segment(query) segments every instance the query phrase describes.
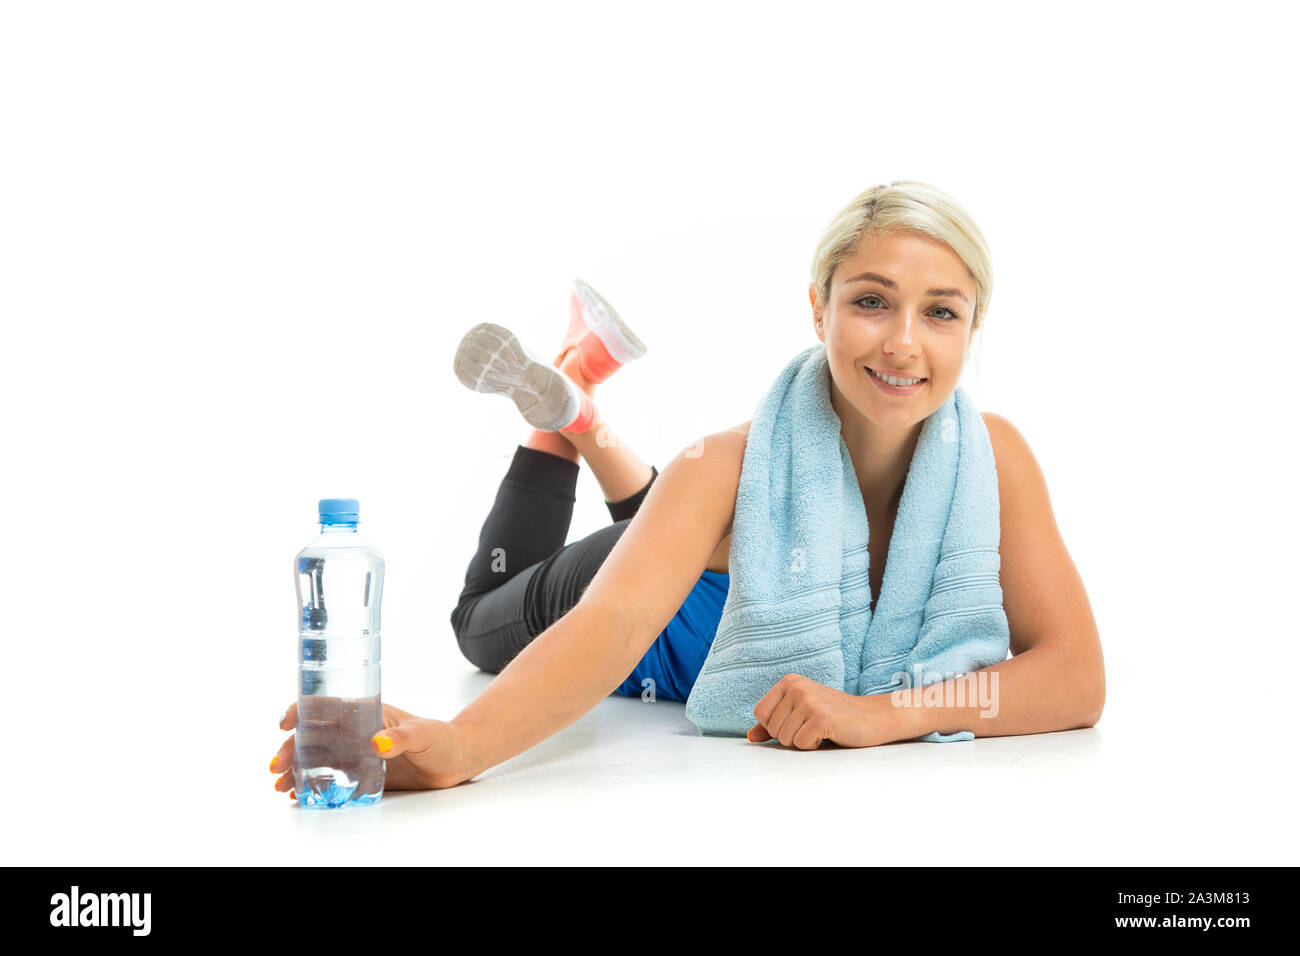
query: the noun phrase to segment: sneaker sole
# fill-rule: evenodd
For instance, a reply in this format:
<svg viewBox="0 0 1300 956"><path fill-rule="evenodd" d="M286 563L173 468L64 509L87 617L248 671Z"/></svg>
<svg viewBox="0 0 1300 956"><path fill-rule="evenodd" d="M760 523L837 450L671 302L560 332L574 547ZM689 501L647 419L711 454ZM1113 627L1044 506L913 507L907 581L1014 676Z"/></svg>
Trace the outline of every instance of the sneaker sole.
<svg viewBox="0 0 1300 956"><path fill-rule="evenodd" d="M574 278L573 287L584 309L587 323L616 361L625 364L645 355L646 347L607 301L589 285L580 279Z"/></svg>
<svg viewBox="0 0 1300 956"><path fill-rule="evenodd" d="M470 329L462 338L454 358L454 369L459 382L475 392L507 395L527 422L538 430L557 431L573 422L581 410L580 400L574 393L575 389L562 373L525 348L510 330L492 323L482 323Z"/></svg>

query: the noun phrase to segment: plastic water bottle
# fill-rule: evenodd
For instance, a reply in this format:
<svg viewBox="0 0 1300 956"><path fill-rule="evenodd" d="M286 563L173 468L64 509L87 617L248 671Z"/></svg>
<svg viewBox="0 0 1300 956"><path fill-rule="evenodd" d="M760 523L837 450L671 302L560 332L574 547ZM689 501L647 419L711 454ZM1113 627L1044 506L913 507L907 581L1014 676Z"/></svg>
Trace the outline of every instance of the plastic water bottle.
<svg viewBox="0 0 1300 956"><path fill-rule="evenodd" d="M383 728L380 694L380 611L385 562L379 552L357 532L359 509L357 499L322 499L319 503L320 534L295 557L295 573L299 610L299 696L295 738L294 775L297 800L302 807L330 808L379 802L383 790L386 762L372 751L370 738Z"/></svg>

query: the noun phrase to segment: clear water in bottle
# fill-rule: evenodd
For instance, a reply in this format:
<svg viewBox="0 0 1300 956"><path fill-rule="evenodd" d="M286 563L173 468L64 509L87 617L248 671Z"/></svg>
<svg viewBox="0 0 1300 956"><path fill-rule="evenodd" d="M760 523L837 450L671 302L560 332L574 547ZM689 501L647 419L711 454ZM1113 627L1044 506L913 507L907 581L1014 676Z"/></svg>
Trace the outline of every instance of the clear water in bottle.
<svg viewBox="0 0 1300 956"><path fill-rule="evenodd" d="M382 796L386 762L372 751L369 739L383 728L380 695L380 612L385 561L377 550L357 532L359 513L357 499L322 499L319 503L321 532L294 560L299 609L299 689L294 760L295 792L301 807L328 808L376 803Z"/></svg>

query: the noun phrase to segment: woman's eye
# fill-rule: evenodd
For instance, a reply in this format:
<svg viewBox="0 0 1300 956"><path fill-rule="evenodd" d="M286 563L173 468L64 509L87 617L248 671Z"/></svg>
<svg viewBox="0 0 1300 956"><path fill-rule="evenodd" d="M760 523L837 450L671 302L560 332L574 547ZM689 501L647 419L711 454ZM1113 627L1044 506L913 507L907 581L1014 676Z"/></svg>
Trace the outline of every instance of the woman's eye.
<svg viewBox="0 0 1300 956"><path fill-rule="evenodd" d="M869 294L854 300L854 304L860 304L864 308L878 308L881 306L871 304L871 300L878 303L882 301L879 296L873 294ZM947 315L943 317L942 321L955 321L960 320L961 316L951 309L942 306L936 307L936 311L947 313Z"/></svg>

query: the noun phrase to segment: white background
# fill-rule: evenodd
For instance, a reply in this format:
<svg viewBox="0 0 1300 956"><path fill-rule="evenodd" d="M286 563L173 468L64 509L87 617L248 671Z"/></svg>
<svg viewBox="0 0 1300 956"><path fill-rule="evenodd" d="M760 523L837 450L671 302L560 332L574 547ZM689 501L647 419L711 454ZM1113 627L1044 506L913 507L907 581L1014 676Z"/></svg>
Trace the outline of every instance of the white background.
<svg viewBox="0 0 1300 956"><path fill-rule="evenodd" d="M3 728L11 800L1 822L5 862L42 864L488 862L1295 863L1295 594L1294 416L1286 410L1297 347L1293 26L1277 4L877 4L855 3L455 4L222 3L6 4L0 17L0 316L3 323ZM564 332L569 279L581 275L613 302L651 349L597 394L608 418L645 458L660 465L699 436L745 419L787 358L813 341L806 293L812 249L832 215L864 188L897 178L933 182L969 208L994 250L995 284L985 336L963 382L981 409L1005 415L1024 433L1046 474L1058 522L1089 592L1104 644L1109 697L1098 727L1069 733L808 753L697 736L679 704L611 698L559 735L452 791L387 795L377 808L310 814L272 790L277 718L296 693L293 556L315 534L318 497L359 497L364 531L388 560L383 607L383 698L425 716L449 719L490 680L460 657L447 619L496 485L526 428L508 401L465 391L450 370L458 337L476 321L502 322L547 355ZM583 471L571 538L608 521L596 483Z"/></svg>

